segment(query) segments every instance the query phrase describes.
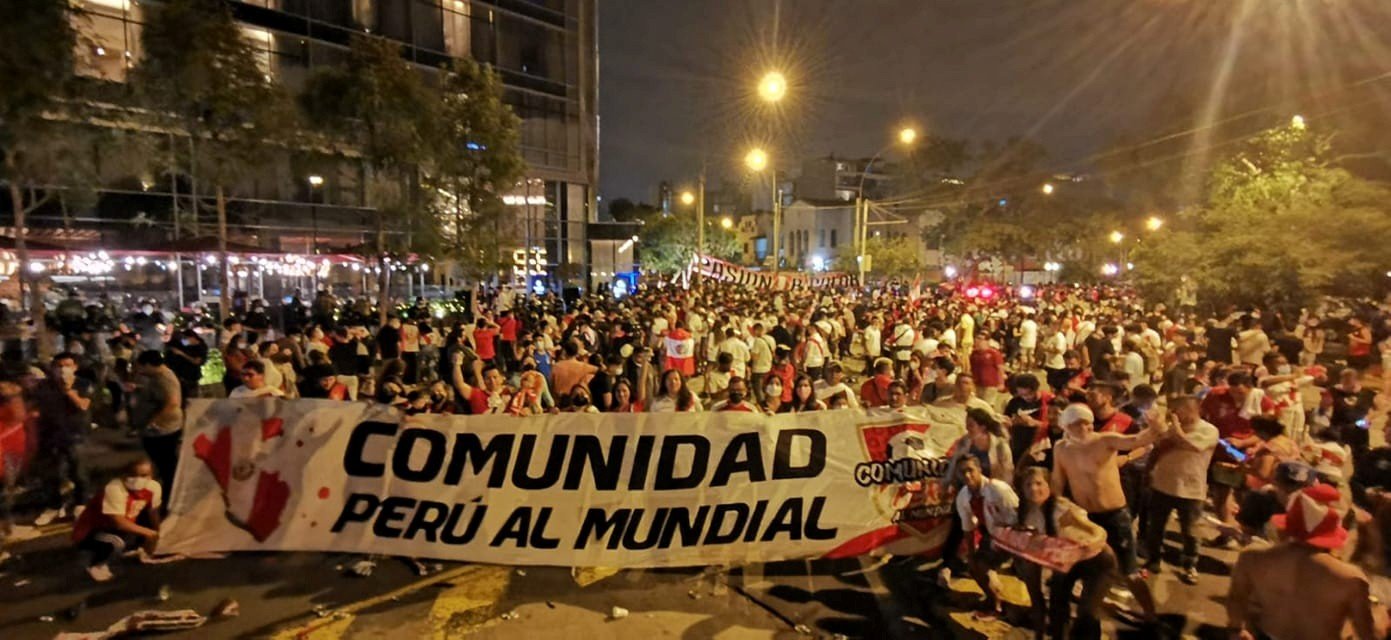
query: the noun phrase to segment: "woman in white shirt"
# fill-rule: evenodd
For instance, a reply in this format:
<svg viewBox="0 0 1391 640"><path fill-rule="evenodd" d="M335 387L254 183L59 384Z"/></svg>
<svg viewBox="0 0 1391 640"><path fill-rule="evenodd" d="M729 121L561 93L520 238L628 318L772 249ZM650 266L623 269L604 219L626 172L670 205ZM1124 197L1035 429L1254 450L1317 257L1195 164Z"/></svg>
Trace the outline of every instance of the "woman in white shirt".
<svg viewBox="0 0 1391 640"><path fill-rule="evenodd" d="M680 411L695 412L701 411L701 404L694 400L694 396L690 391L681 372L673 369L662 373L659 391L651 400L646 408L647 412L676 412Z"/></svg>

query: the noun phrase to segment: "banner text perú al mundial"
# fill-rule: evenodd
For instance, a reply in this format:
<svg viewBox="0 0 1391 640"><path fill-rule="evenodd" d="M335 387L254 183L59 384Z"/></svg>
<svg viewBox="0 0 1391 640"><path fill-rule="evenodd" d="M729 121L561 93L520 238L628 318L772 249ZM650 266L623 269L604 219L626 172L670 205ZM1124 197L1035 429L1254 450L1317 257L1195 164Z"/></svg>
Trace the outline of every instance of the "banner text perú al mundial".
<svg viewBox="0 0 1391 640"><path fill-rule="evenodd" d="M385 406L317 400L265 400L195 400L190 403L179 469L160 543L161 552L298 550L356 552L518 565L649 567L735 564L797 558L854 556L878 549L897 554L936 553L945 540L954 500L943 481L948 447L964 432L961 409L914 407L905 412L847 410L770 416L734 413L563 414L531 417L407 415Z"/></svg>

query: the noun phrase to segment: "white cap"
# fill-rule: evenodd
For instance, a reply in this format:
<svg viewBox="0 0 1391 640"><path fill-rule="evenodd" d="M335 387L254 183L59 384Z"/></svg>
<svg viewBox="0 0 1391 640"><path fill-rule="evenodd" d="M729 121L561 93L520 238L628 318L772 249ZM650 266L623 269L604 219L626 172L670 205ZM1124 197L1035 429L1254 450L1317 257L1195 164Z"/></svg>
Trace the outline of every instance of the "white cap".
<svg viewBox="0 0 1391 640"><path fill-rule="evenodd" d="M1085 421L1088 423L1093 423L1095 419L1092 411L1087 404L1080 403L1074 403L1067 406L1061 414L1058 425L1065 428L1080 421Z"/></svg>

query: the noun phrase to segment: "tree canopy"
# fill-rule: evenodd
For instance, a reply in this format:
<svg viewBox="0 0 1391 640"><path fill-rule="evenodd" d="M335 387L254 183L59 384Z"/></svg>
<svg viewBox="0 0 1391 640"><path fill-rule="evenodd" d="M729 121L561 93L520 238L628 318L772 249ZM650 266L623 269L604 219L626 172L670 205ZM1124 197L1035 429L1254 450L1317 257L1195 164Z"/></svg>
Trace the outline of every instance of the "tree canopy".
<svg viewBox="0 0 1391 640"><path fill-rule="evenodd" d="M1298 306L1319 295L1370 295L1379 290L1391 261L1383 246L1391 237L1391 188L1356 176L1335 164L1330 157L1330 136L1308 131L1300 121L1255 136L1217 165L1208 179L1204 201L1182 212L1165 231L1138 247L1133 255L1135 281L1156 300L1169 298L1185 277L1195 286L1201 304L1256 304Z"/></svg>

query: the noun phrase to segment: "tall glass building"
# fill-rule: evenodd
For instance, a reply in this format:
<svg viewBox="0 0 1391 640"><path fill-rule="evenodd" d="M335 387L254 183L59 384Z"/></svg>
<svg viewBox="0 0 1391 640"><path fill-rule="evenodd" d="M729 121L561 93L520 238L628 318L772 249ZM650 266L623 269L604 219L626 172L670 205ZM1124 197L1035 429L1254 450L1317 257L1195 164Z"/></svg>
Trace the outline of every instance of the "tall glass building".
<svg viewBox="0 0 1391 640"><path fill-rule="evenodd" d="M505 100L522 119L521 148L529 167L527 179L503 199L515 214L517 233L503 252L540 257L552 282L580 279L586 271L586 223L593 220L598 167L597 34L595 0L227 0L246 35L258 47L266 73L292 91L301 87L315 68L343 61L352 34L369 33L401 43L403 54L427 76L454 58L470 57L497 70L505 83ZM352 162L326 163L289 152L235 189L233 225L243 243L286 251L365 243L371 228L364 197L363 168ZM75 72L96 82L122 83L139 59L143 5L157 0L80 0L88 15L76 20L80 34ZM103 167L103 191L94 210L85 215L93 222L116 221L144 212L155 229L179 219L180 199L192 186L173 157L166 174L123 175L120 167ZM40 214L34 222L40 238L46 217Z"/></svg>

